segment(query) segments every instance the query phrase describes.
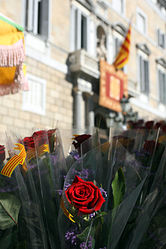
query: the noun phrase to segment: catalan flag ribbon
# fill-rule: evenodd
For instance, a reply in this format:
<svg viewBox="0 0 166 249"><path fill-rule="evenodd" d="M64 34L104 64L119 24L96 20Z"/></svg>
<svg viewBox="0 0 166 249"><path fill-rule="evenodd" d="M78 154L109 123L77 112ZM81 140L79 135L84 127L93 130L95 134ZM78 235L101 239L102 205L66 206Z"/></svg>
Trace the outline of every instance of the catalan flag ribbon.
<svg viewBox="0 0 166 249"><path fill-rule="evenodd" d="M48 144L44 144L40 146L37 150L37 152L38 156L42 156L44 153L48 152L49 154L49 145ZM32 149L28 149L27 152L27 161L29 161L34 158L36 157L36 153L35 148L30 148Z"/></svg>
<svg viewBox="0 0 166 249"><path fill-rule="evenodd" d="M130 45L131 29L131 25L130 23L128 31L123 43L122 44L120 48L120 50L116 57L116 58L113 64L116 69L120 69L123 68L128 61L129 57L130 49Z"/></svg>
<svg viewBox="0 0 166 249"><path fill-rule="evenodd" d="M18 155L14 155L6 164L3 168L1 172L2 175L9 177L11 177L12 174L15 169L19 164L22 165L23 165L26 157L26 153L24 145L17 143L16 142L16 147L13 148L16 150L20 150L20 153Z"/></svg>
<svg viewBox="0 0 166 249"><path fill-rule="evenodd" d="M64 213L68 219L69 219L74 223L75 223L73 215L66 209L63 199L61 199L60 205Z"/></svg>

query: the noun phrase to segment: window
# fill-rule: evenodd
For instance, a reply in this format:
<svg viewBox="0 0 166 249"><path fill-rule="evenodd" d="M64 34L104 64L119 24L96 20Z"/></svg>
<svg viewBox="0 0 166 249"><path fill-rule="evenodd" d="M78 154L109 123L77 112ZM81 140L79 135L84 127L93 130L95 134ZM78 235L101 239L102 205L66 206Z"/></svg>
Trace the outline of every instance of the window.
<svg viewBox="0 0 166 249"><path fill-rule="evenodd" d="M146 17L144 13L140 10L138 10L137 13L137 27L140 32L146 34L147 29L146 24L147 26L146 21Z"/></svg>
<svg viewBox="0 0 166 249"><path fill-rule="evenodd" d="M74 45L73 50L83 49L87 50L87 27L88 25L87 20L87 16L78 9L74 7L72 9L72 16L73 22L72 24L73 28L72 32L73 32L72 36L72 41L74 41Z"/></svg>
<svg viewBox="0 0 166 249"><path fill-rule="evenodd" d="M26 8L25 23L25 27L27 31L31 32L36 35L39 35L45 38L49 37L48 36L49 24L49 0L26 0Z"/></svg>
<svg viewBox="0 0 166 249"><path fill-rule="evenodd" d="M165 72L164 72L160 70L158 70L158 77L159 93L159 99L162 104L166 105L166 76Z"/></svg>
<svg viewBox="0 0 166 249"><path fill-rule="evenodd" d="M140 89L141 93L143 93L147 95L149 94L149 61L146 59L141 55L138 56L139 62L139 77Z"/></svg>
<svg viewBox="0 0 166 249"><path fill-rule="evenodd" d="M113 0L113 8L119 12L119 13L124 14L125 10L125 0Z"/></svg>
<svg viewBox="0 0 166 249"><path fill-rule="evenodd" d="M158 29L157 30L157 40L158 46L164 49L165 47L165 34L160 31L162 30Z"/></svg>
<svg viewBox="0 0 166 249"><path fill-rule="evenodd" d="M45 114L45 108L46 88L46 84L45 80L37 77L36 76L28 75L28 77L29 91L25 92L23 92L23 110L24 110L37 113L43 115Z"/></svg>

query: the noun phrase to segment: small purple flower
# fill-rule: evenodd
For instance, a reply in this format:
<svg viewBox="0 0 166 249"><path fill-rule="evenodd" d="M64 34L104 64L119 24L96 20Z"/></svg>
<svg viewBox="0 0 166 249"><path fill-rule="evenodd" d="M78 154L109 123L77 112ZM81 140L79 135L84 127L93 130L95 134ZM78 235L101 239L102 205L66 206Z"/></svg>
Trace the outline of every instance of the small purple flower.
<svg viewBox="0 0 166 249"><path fill-rule="evenodd" d="M64 190L66 191L69 187L71 184L66 183L64 186Z"/></svg>
<svg viewBox="0 0 166 249"><path fill-rule="evenodd" d="M86 242L82 242L80 245L80 248L83 249L88 249L89 248L86 244Z"/></svg>
<svg viewBox="0 0 166 249"><path fill-rule="evenodd" d="M57 161L57 156L52 154L50 154L50 160L53 165L55 165Z"/></svg>
<svg viewBox="0 0 166 249"><path fill-rule="evenodd" d="M89 236L88 241L87 242L83 242L80 244L80 248L83 249L91 249L92 247L92 236Z"/></svg>
<svg viewBox="0 0 166 249"><path fill-rule="evenodd" d="M88 169L83 169L80 171L79 171L75 169L73 169L72 172L73 175L76 175L84 179L88 179L89 175L89 173L90 173Z"/></svg>
<svg viewBox="0 0 166 249"><path fill-rule="evenodd" d="M57 190L58 194L61 196L63 192L63 190Z"/></svg>
<svg viewBox="0 0 166 249"><path fill-rule="evenodd" d="M107 198L107 193L104 189L100 187L101 194L102 194L104 198Z"/></svg>
<svg viewBox="0 0 166 249"><path fill-rule="evenodd" d="M77 228L74 228L70 229L70 230L66 232L65 237L66 242L70 244L69 245L73 246L72 247L72 248L76 248L74 247L78 244L77 243L78 240L76 234L77 236Z"/></svg>
<svg viewBox="0 0 166 249"><path fill-rule="evenodd" d="M77 162L80 158L79 153L76 151L74 150L69 153Z"/></svg>
<svg viewBox="0 0 166 249"><path fill-rule="evenodd" d="M91 213L89 216L90 219L93 219L95 217L96 213L94 212L95 213Z"/></svg>

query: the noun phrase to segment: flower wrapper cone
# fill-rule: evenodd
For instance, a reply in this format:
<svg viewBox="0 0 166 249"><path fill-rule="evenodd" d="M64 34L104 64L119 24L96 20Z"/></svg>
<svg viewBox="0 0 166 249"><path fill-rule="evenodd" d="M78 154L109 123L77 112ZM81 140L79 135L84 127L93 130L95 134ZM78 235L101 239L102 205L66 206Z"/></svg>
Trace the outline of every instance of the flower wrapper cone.
<svg viewBox="0 0 166 249"><path fill-rule="evenodd" d="M105 191L109 193L110 185L111 187L112 178L110 179L111 175L107 175L112 173L112 172L108 170L108 158L107 160L108 153L103 152L103 145L98 146L89 151L85 154L80 159L75 162L69 171L65 179L64 188L65 190L72 183L75 176L76 175L82 178L83 180L93 182L104 189ZM72 206L68 202L63 193L63 200L65 204L66 209L73 215L73 219L83 227L79 232L77 229L77 233L82 233L86 230L87 235L84 242L88 241L88 236L91 236L93 242L96 240L96 249L99 245L101 246L106 245L107 240L104 234L108 234L105 230L110 226L107 224L108 218L110 215L110 211L113 207L113 203L110 198L110 203L109 208L106 200L101 209L101 213L103 211L107 211L108 216L105 216L104 221L105 219L105 229L100 227L99 222L97 217L94 224L98 223L97 226L93 224L93 219L88 221L83 221L85 217L78 214L73 213ZM62 210L59 218L61 221L60 226L62 239L67 229L69 229L71 224L75 225L68 219L64 215ZM107 206L106 210L105 209L105 205ZM61 239L62 243L65 242ZM118 163L117 159L116 161L117 165ZM66 226L63 224L69 224ZM99 236L99 233L103 235ZM113 158L111 158L111 159L113 162ZM110 197L112 193L110 193ZM113 178L113 173L112 175ZM92 232L87 232L90 231Z"/></svg>
<svg viewBox="0 0 166 249"><path fill-rule="evenodd" d="M16 224L18 223L18 215L20 211L20 203L18 191L18 185L15 177L11 178L9 178L1 174L0 175L0 204L1 202L0 209L0 248L8 249L9 248L14 244L15 244L15 249L17 247L19 243L19 239L18 238L19 232L18 228ZM4 155L3 158L1 153L1 166L0 171L3 168L7 161L7 160L4 159ZM6 212L8 209L8 207L12 207L11 206L15 208L15 212L13 209L10 209L10 215ZM6 146L4 147L5 155L7 155L7 150Z"/></svg>
<svg viewBox="0 0 166 249"><path fill-rule="evenodd" d="M49 241L50 248L59 248L59 244L60 244L59 240L58 223L58 219L57 219L60 206L59 190L62 189L63 184L64 180L64 176L66 173L66 164L62 147L60 135L58 130L56 130L55 135L56 139L55 140L54 150L50 153L46 153L40 156L38 147L43 145L38 141L44 141L44 144L49 144L47 132L45 131L39 138L34 136L34 140L36 152L36 158L38 173L39 180L39 184L38 188L39 188L41 204L42 208L43 217L45 217L45 225L47 232L47 237Z"/></svg>
<svg viewBox="0 0 166 249"><path fill-rule="evenodd" d="M26 175L25 175L23 170L22 165L18 165L15 169L12 175L11 180L14 176L15 177L18 187L18 193L19 199L21 203L21 207L19 215L18 230L19 244L18 246L22 245L22 248L28 249L33 248L38 249L42 247L48 249L47 244L45 236L44 226L43 225L41 213L40 204L37 197L36 190L34 186L33 178L32 178L30 174ZM15 137L10 137L10 151L11 155L15 154L16 152L15 151L11 149L17 141L15 141Z"/></svg>

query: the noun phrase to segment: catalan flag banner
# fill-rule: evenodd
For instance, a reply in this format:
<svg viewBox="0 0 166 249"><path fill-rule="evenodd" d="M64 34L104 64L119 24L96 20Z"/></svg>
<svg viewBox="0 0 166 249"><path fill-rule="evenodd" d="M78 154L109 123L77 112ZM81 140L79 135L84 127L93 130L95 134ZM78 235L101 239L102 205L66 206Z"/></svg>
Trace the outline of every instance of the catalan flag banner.
<svg viewBox="0 0 166 249"><path fill-rule="evenodd" d="M1 172L2 175L9 177L11 177L12 174L15 169L19 164L22 165L24 164L26 156L26 153L24 145L17 143L16 142L16 147L13 148L16 150L20 150L20 153L18 155L14 155L6 164L3 168Z"/></svg>
<svg viewBox="0 0 166 249"><path fill-rule="evenodd" d="M129 28L127 34L124 41L121 46L120 49L119 53L118 53L116 58L113 64L116 69L120 69L123 68L128 61L129 57L130 49L130 45L131 29L131 25L130 23Z"/></svg>

